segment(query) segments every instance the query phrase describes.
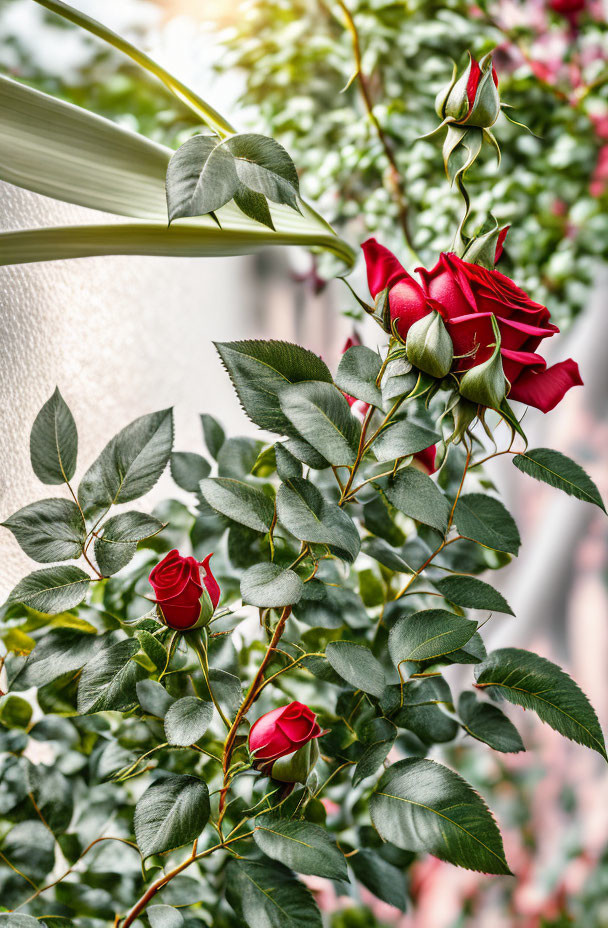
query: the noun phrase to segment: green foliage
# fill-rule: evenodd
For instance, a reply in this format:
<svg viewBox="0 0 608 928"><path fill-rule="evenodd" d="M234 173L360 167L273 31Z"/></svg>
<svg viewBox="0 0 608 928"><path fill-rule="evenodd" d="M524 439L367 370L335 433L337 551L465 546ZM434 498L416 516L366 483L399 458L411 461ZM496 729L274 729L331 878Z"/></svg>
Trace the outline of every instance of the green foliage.
<svg viewBox="0 0 608 928"><path fill-rule="evenodd" d="M474 694L469 692L463 692L460 697L458 705L458 712L466 732L478 740L486 743L495 750L506 753L514 753L525 750L522 740L516 728L506 716L498 708L487 703L478 702Z"/></svg>
<svg viewBox="0 0 608 928"><path fill-rule="evenodd" d="M36 475L43 483L51 485L61 484L68 481L73 477L76 467L78 443L76 426L72 415L57 387L54 393L41 409L33 425L30 438L30 456L32 467Z"/></svg>
<svg viewBox="0 0 608 928"><path fill-rule="evenodd" d="M562 490L566 493L579 499L593 503L605 511L605 507L596 485L580 466L565 455L550 449L541 448L530 450L514 456L513 462L518 469L540 481Z"/></svg>
<svg viewBox="0 0 608 928"><path fill-rule="evenodd" d="M155 781L145 792L138 801L135 809L134 828L138 846L144 859L193 842L203 830L209 817L209 801L207 784L194 776L174 775Z"/></svg>
<svg viewBox="0 0 608 928"><path fill-rule="evenodd" d="M299 601L304 591L304 586L298 575L293 570L283 570L278 564L255 564L247 570L241 581L241 595L244 602L261 608L266 607L274 608L291 605Z"/></svg>
<svg viewBox="0 0 608 928"><path fill-rule="evenodd" d="M492 816L483 800L459 775L437 763L427 760L408 759L400 761L388 768L378 783L370 801L370 812L373 824L383 838L407 850L426 851L440 858L467 868L488 873L506 874L510 873L505 857L500 834Z"/></svg>
<svg viewBox="0 0 608 928"><path fill-rule="evenodd" d="M118 433L108 444L82 478L78 491L79 502L86 517L91 520L97 519L108 511L112 505L129 502L146 494L157 482L170 458L173 439L173 417L171 408L140 417Z"/></svg>
<svg viewBox="0 0 608 928"><path fill-rule="evenodd" d="M213 705L193 696L186 696L171 704L166 713L164 725L166 738L169 744L185 747L200 740L205 733L213 718Z"/></svg>
<svg viewBox="0 0 608 928"><path fill-rule="evenodd" d="M546 659L527 651L513 648L504 648L491 653L485 661L477 667L475 673L478 687L483 687L492 698L503 699L536 712L540 719L568 738L595 750L606 758L604 738L596 715L588 700L575 682L559 667Z"/></svg>
<svg viewBox="0 0 608 928"><path fill-rule="evenodd" d="M337 880L348 881L346 862L343 855L325 829L308 822L290 821L272 817L265 817L260 819L254 834L254 839L257 845L267 856L279 861L299 873L315 875Z"/></svg>
<svg viewBox="0 0 608 928"><path fill-rule="evenodd" d="M270 928L322 928L321 916L311 894L289 869L277 861L271 863L248 860L232 860L226 870L226 898L238 916L251 928L266 926Z"/></svg>
<svg viewBox="0 0 608 928"><path fill-rule="evenodd" d="M477 493L461 495L457 503L455 513L455 524L461 535L489 548L517 555L520 545L520 537L516 524L502 503L492 497Z"/></svg>
<svg viewBox="0 0 608 928"><path fill-rule="evenodd" d="M389 637L389 649L393 662L397 665L410 661L418 662L431 661L457 650L465 645L478 628L475 622L443 610L430 609L400 618L392 628Z"/></svg>

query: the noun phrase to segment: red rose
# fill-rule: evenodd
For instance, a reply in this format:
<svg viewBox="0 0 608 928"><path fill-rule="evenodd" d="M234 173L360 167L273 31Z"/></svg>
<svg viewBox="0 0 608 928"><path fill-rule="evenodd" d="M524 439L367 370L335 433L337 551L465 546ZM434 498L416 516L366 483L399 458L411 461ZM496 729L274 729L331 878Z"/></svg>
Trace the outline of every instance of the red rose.
<svg viewBox="0 0 608 928"><path fill-rule="evenodd" d="M220 598L220 588L209 568L209 561L212 555L208 555L200 565L194 557L182 557L175 548L158 564L154 567L149 576L149 581L153 587L156 601L160 607L167 626L176 629L184 630L192 628L198 623L202 610L201 597L203 593L203 583L214 610ZM201 584L200 567L203 566L205 573Z"/></svg>
<svg viewBox="0 0 608 928"><path fill-rule="evenodd" d="M435 463L436 453L436 446L432 445L420 452L414 454L414 459L418 461L424 471L430 474L434 473L436 469ZM369 408L370 404L344 393L344 395L354 415L362 421ZM347 339L342 350L342 355L351 347L361 345L361 341L357 332L353 330L353 335Z"/></svg>
<svg viewBox="0 0 608 928"><path fill-rule="evenodd" d="M549 5L552 10L567 17L575 16L584 10L586 5L586 0L550 0Z"/></svg>
<svg viewBox="0 0 608 928"><path fill-rule="evenodd" d="M412 324L434 309L439 311L452 340L454 354L453 371L459 374L491 358L496 339L493 331L492 316L496 318L501 338L501 354L504 373L510 385L508 398L526 403L547 412L557 405L570 387L582 384L577 364L570 358L547 369L545 360L535 352L543 338L553 335L560 330L550 321L549 309L533 300L504 274L465 261L453 254L442 254L433 270L417 268L422 280L422 286L407 273L394 255L371 238L362 245L367 265L369 286L373 296L388 286L390 315L403 342Z"/></svg>
<svg viewBox="0 0 608 928"><path fill-rule="evenodd" d="M310 708L295 700L288 705L271 711L260 717L251 728L249 736L249 750L254 756L255 762L271 762L295 752L309 742L325 734L316 721L316 715Z"/></svg>

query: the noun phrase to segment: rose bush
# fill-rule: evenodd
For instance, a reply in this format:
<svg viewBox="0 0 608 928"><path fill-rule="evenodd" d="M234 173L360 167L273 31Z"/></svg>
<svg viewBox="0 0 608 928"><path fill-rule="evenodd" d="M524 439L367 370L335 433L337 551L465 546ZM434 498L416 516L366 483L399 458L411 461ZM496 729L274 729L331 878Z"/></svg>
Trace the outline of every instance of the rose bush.
<svg viewBox="0 0 608 928"><path fill-rule="evenodd" d="M262 436L229 438L210 412L200 416L207 454L175 451L172 409L145 414L117 433L77 480L78 427L59 389L47 400L31 427L30 451L33 470L44 486L61 487L63 495L29 503L2 523L29 557L42 565L17 583L0 612L3 694L0 700L0 920L15 928L60 926L182 928L288 925L292 928L321 928L320 908L298 874L363 885L385 903L406 910L406 871L425 852L459 867L499 876L512 874L496 820L476 788L436 757L450 741L468 751L471 739L503 754L526 750L515 723L495 704L504 700L529 711L565 736L607 758L603 732L589 700L565 671L532 651L507 647L487 652L481 632L491 615L514 614L504 596L481 575L503 567L520 551L520 533L483 466L495 454L511 454L517 470L606 511L596 485L574 461L548 448L529 449L520 423L500 401L504 364L513 376L508 385L548 408L564 391L534 355L540 340L553 331L547 311L492 268L500 240L497 222L469 236L465 228L470 203L463 179L489 132L485 126L447 126L448 137L468 150L466 165L444 160L466 206L455 240L462 254L448 253L418 282L377 242L366 245L374 307L359 302L388 336L376 349L352 343L333 372L312 350L276 339L217 342L216 348L247 416ZM288 153L270 138L234 132L219 114L130 46L121 44L215 125L218 134L193 136L172 156L145 145L154 187L160 164L166 164L169 229L162 216L162 236L207 249L253 247L276 236L274 218L281 218L286 241L325 246L348 259L352 252L319 221L300 208L298 175ZM508 447L487 452L469 379L482 371L514 433ZM467 76L467 117L497 96L488 58ZM123 507L152 490L168 465L181 493L149 514ZM208 566L212 547L226 609L216 612L221 588ZM423 454L433 464L435 479L414 463ZM145 228L146 247L160 248L159 239ZM362 420L354 414L352 400L367 404ZM142 614L152 584L155 608ZM88 23L62 3L60 12ZM196 221L172 228L185 215Z"/></svg>
<svg viewBox="0 0 608 928"><path fill-rule="evenodd" d="M496 342L492 319L496 320L500 334L500 354L505 377L509 383L508 397L548 412L558 404L571 387L583 384L575 360L568 359L547 368L545 361L536 351L542 340L557 333L559 329L550 320L549 309L533 300L511 280L501 273L463 260L454 254L442 254L433 270L418 268L422 283L415 280L392 253L373 238L363 244L370 292L374 297L387 288L391 319L400 338L405 342L411 326L435 310L439 313L451 338L453 347L453 372L460 374L488 361L492 356Z"/></svg>

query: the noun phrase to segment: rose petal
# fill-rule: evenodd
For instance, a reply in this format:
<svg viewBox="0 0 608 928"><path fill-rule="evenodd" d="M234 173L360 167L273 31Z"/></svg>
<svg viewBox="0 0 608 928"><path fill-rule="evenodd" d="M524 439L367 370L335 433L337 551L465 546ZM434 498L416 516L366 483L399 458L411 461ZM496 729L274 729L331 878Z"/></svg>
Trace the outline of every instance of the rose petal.
<svg viewBox="0 0 608 928"><path fill-rule="evenodd" d="M221 589L210 568L209 563L213 553L211 553L205 557L201 564L204 571L203 583L210 597L214 610L217 606L221 595Z"/></svg>
<svg viewBox="0 0 608 928"><path fill-rule="evenodd" d="M375 298L379 292L388 287L392 287L398 280L408 276L407 272L392 252L382 245L374 238L370 238L361 245L363 251L367 269L368 284L371 295Z"/></svg>
<svg viewBox="0 0 608 928"><path fill-rule="evenodd" d="M418 453L414 454L414 459L417 460L428 474L433 474L436 470L436 445L431 445L431 446Z"/></svg>
<svg viewBox="0 0 608 928"><path fill-rule="evenodd" d="M422 280L425 293L442 304L445 309L445 318L452 318L468 314L477 311L477 304L472 290L466 277L458 263L461 259L451 260L457 256L442 253L435 267L430 271L420 267L416 269Z"/></svg>
<svg viewBox="0 0 608 928"><path fill-rule="evenodd" d="M572 359L568 359L542 371L537 373L527 371L522 373L513 385L509 394L509 400L515 400L535 407L546 413L554 408L563 398L566 392L572 387L583 383L577 363Z"/></svg>

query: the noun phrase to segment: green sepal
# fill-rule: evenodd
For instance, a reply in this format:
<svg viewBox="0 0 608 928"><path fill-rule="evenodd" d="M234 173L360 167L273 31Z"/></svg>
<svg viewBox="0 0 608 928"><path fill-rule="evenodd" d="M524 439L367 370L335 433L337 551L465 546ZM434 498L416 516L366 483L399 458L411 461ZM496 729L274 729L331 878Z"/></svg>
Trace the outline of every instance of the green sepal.
<svg viewBox="0 0 608 928"><path fill-rule="evenodd" d="M500 352L501 340L500 331L494 314L491 321L496 340L493 353L489 359L465 372L460 381L459 387L461 395L473 403L499 410L506 396L508 383L504 374Z"/></svg>
<svg viewBox="0 0 608 928"><path fill-rule="evenodd" d="M279 759L274 762L270 774L273 779L286 783L305 783L316 764L319 757L319 747L316 739L308 742L295 752Z"/></svg>
<svg viewBox="0 0 608 928"><path fill-rule="evenodd" d="M412 325L407 333L406 348L408 360L418 369L436 378L441 378L447 375L451 367L453 356L453 344L439 311L433 310Z"/></svg>

